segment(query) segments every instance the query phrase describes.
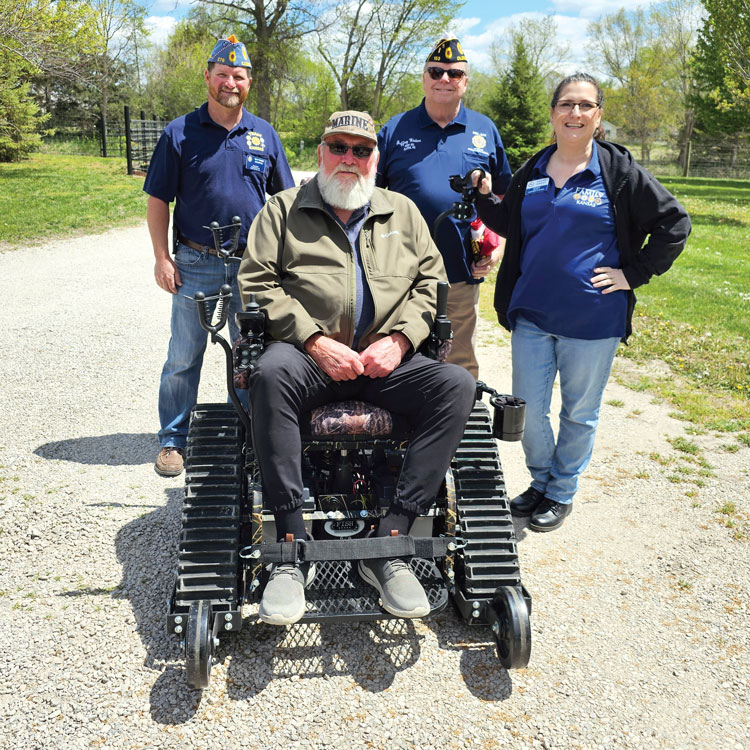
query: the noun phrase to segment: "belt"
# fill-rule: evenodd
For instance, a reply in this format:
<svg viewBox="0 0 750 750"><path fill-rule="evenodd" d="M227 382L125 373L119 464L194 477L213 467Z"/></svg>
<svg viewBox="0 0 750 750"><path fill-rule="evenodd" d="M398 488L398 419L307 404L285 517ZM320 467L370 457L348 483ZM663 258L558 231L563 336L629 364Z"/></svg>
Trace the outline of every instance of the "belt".
<svg viewBox="0 0 750 750"><path fill-rule="evenodd" d="M207 245L203 245L192 241L181 236L178 236L178 240L183 244L197 251L202 252L207 252L207 253L217 257L221 257L215 248ZM240 257L237 255L233 257Z"/></svg>

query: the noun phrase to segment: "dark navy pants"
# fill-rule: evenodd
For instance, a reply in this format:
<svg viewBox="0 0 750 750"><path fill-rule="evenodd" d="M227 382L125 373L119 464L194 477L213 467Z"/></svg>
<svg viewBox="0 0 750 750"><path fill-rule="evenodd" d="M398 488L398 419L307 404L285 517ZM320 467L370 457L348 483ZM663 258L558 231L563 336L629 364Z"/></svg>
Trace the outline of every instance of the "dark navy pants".
<svg viewBox="0 0 750 750"><path fill-rule="evenodd" d="M326 403L351 399L365 401L406 417L412 430L393 504L397 508L419 513L428 509L433 502L460 441L475 399L476 383L470 373L458 365L436 362L418 353L407 356L391 374L382 378L359 377L348 381L330 381L308 355L289 343L273 342L265 350L251 376L250 396L253 422L253 441L261 472L265 507L272 511L291 511L301 507L303 489L301 463L300 415Z"/></svg>

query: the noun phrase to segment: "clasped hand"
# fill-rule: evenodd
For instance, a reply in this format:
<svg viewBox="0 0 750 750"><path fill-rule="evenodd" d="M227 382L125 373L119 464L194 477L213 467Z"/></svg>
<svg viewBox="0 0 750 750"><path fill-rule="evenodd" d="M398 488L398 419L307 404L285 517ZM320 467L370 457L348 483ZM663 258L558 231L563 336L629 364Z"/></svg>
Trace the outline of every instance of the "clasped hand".
<svg viewBox="0 0 750 750"><path fill-rule="evenodd" d="M362 375L374 378L387 376L396 368L410 346L410 342L403 334L396 332L377 340L361 352L357 352L346 345L322 334L316 334L305 342L305 349L324 372L335 381L352 380Z"/></svg>

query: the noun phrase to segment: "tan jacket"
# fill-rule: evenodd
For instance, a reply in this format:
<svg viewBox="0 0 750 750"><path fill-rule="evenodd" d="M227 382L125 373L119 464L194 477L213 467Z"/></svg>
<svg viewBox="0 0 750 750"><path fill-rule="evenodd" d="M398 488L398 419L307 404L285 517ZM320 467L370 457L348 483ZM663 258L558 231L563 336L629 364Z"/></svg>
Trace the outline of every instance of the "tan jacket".
<svg viewBox="0 0 750 750"><path fill-rule="evenodd" d="M267 329L273 339L291 343L301 348L309 337L318 332L351 346L354 332L355 284L355 259L345 232L325 207L315 178L303 186L283 191L270 198L251 224L247 246L238 272L238 282L243 304L247 304L249 293L255 292L257 301L267 313ZM417 348L428 335L434 318L437 281L446 279L442 258L416 205L403 195L376 188L360 234L360 247L366 279L374 301L374 322L359 340L362 349L380 337L399 331Z"/></svg>

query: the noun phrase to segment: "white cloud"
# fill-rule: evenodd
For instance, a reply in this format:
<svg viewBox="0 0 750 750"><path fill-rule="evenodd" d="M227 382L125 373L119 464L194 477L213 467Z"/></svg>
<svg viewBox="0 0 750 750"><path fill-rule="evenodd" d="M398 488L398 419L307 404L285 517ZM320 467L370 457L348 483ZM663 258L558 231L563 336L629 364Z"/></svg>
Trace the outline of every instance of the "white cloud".
<svg viewBox="0 0 750 750"><path fill-rule="evenodd" d="M173 30L177 22L175 18L171 16L149 16L146 20L146 25L150 33L149 40L156 45L161 45L166 42Z"/></svg>

